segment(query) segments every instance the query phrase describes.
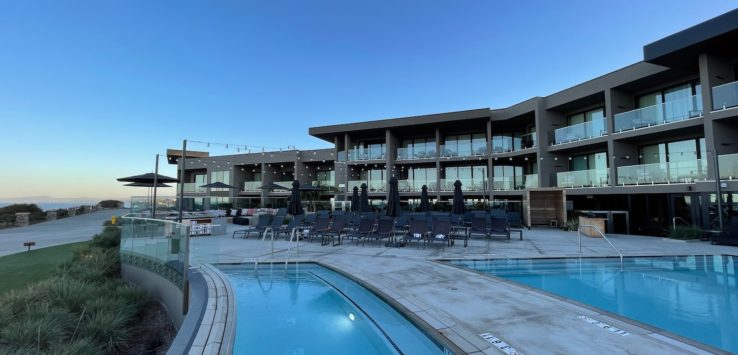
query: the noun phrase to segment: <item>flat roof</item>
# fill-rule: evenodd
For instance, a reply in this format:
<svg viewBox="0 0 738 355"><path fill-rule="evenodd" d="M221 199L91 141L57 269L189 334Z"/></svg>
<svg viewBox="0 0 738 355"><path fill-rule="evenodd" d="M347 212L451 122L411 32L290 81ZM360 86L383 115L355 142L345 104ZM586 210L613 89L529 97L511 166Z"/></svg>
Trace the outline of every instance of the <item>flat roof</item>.
<svg viewBox="0 0 738 355"><path fill-rule="evenodd" d="M728 50L734 53L738 37L738 8L708 20L643 46L644 61L657 64L671 66L695 66L694 59L699 53L704 53L706 48Z"/></svg>
<svg viewBox="0 0 738 355"><path fill-rule="evenodd" d="M477 119L490 119L490 108L475 109L442 113L396 118L383 119L342 124L314 127L309 128L309 134L327 141L332 142L332 137L338 134L349 132L411 126L432 124Z"/></svg>

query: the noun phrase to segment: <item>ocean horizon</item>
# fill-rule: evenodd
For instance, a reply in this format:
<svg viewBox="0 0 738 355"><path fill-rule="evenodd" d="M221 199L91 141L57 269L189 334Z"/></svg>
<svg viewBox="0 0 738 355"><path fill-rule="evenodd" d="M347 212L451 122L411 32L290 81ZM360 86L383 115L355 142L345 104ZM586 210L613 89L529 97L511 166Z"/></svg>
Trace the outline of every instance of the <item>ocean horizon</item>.
<svg viewBox="0 0 738 355"><path fill-rule="evenodd" d="M0 208L3 207L15 204L35 204L44 211L60 209L75 207L86 205L96 205L102 200L55 200L53 201L30 201L26 202L20 201L0 201Z"/></svg>

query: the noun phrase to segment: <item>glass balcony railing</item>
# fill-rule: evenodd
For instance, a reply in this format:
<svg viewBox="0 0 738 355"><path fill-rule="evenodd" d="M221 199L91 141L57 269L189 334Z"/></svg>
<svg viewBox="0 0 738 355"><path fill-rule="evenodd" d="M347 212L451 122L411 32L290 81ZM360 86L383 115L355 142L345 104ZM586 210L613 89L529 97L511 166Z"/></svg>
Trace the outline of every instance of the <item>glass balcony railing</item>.
<svg viewBox="0 0 738 355"><path fill-rule="evenodd" d="M486 155L487 151L486 144L479 144L463 143L459 142L458 144L448 145L440 145L440 156L448 158L455 157L460 157L481 156Z"/></svg>
<svg viewBox="0 0 738 355"><path fill-rule="evenodd" d="M720 110L732 107L738 106L738 81L718 86L712 88L712 92L713 110Z"/></svg>
<svg viewBox="0 0 738 355"><path fill-rule="evenodd" d="M674 183L690 183L699 180L703 180L707 178L707 165L705 160L699 159L675 162L669 162L645 164L619 167L617 169L618 176L617 183L621 185L665 184Z"/></svg>
<svg viewBox="0 0 738 355"><path fill-rule="evenodd" d="M507 136L493 136L491 143L492 154L498 154L522 150L536 147L536 132L530 133L517 137Z"/></svg>
<svg viewBox="0 0 738 355"><path fill-rule="evenodd" d="M431 192L432 191L437 191L437 186L436 181L416 180L407 179L405 180L398 180L398 190L401 192L422 192L422 186L425 185L427 186L427 191Z"/></svg>
<svg viewBox="0 0 738 355"><path fill-rule="evenodd" d="M538 174L527 174L529 175L524 175L524 187L527 188L537 188L539 187L539 183Z"/></svg>
<svg viewBox="0 0 738 355"><path fill-rule="evenodd" d="M315 180L317 181L311 181L312 186L318 186L326 188L334 187L336 186L335 181L336 180L323 180L319 181Z"/></svg>
<svg viewBox="0 0 738 355"><path fill-rule="evenodd" d="M462 191L467 191L472 192L477 191L485 191L486 180L482 179L475 179L459 179L462 184ZM457 179L441 179L440 183L441 191L454 191L454 184Z"/></svg>
<svg viewBox="0 0 738 355"><path fill-rule="evenodd" d="M617 114L614 117L614 131L618 132L659 125L700 117L702 116L702 99L701 94L681 99L669 101L655 105Z"/></svg>
<svg viewBox="0 0 738 355"><path fill-rule="evenodd" d="M286 181L276 181L273 183L286 188L284 190L280 189L274 190L280 192L288 190L292 188L293 180L290 180Z"/></svg>
<svg viewBox="0 0 738 355"><path fill-rule="evenodd" d="M432 159L436 157L435 149L417 150L409 148L397 148L397 160L401 160L424 159Z"/></svg>
<svg viewBox="0 0 738 355"><path fill-rule="evenodd" d="M338 151L337 154L337 161L342 162L348 161L347 160L347 152L345 151Z"/></svg>
<svg viewBox="0 0 738 355"><path fill-rule="evenodd" d="M257 192L262 191L258 188L262 186L262 185L261 181L245 181L243 184L243 191L246 192Z"/></svg>
<svg viewBox="0 0 738 355"><path fill-rule="evenodd" d="M516 189L514 185L515 179L513 176L496 176L492 178L492 189L496 191L508 191Z"/></svg>
<svg viewBox="0 0 738 355"><path fill-rule="evenodd" d="M385 155L383 149L366 148L368 149L352 149L348 151L348 161L354 161L377 160L385 160Z"/></svg>
<svg viewBox="0 0 738 355"><path fill-rule="evenodd" d="M719 158L720 178L729 180L738 179L738 154L729 154L725 155L719 155L718 160Z"/></svg>
<svg viewBox="0 0 738 355"><path fill-rule="evenodd" d="M602 117L585 122L561 128L555 130L553 134L554 135L553 140L554 144L560 144L595 138L603 136L607 134L606 118Z"/></svg>
<svg viewBox="0 0 738 355"><path fill-rule="evenodd" d="M604 187L609 185L609 169L592 169L590 170L586 170L563 172L557 173L556 177L557 179L557 187L566 188L589 187Z"/></svg>
<svg viewBox="0 0 738 355"><path fill-rule="evenodd" d="M367 184L368 192L386 192L386 184L384 180L349 180L348 183L348 191L353 191L354 185L360 189L362 184Z"/></svg>
<svg viewBox="0 0 738 355"><path fill-rule="evenodd" d="M198 183L184 183L184 192L187 193L204 193L208 190L206 188L202 188Z"/></svg>

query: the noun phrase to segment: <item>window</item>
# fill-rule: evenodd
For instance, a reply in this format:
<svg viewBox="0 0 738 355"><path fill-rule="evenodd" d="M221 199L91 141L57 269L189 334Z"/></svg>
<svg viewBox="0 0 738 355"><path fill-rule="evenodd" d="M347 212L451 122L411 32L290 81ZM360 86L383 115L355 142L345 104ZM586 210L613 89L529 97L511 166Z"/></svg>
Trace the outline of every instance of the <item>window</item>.
<svg viewBox="0 0 738 355"><path fill-rule="evenodd" d="M592 170L594 169L599 170L608 169L607 152L601 152L599 153L594 153L574 156L570 158L569 167L570 171Z"/></svg>
<svg viewBox="0 0 738 355"><path fill-rule="evenodd" d="M704 138L692 139L679 141L667 142L640 147L639 160L641 164L647 164L675 162L693 161L697 159L704 159L706 152Z"/></svg>
<svg viewBox="0 0 738 355"><path fill-rule="evenodd" d="M571 115L567 118L567 125L570 126L587 122L597 122L602 121L605 117L605 112L603 107Z"/></svg>
<svg viewBox="0 0 738 355"><path fill-rule="evenodd" d="M482 155L486 154L486 133L476 133L474 134L451 135L446 137L444 141L444 156L463 156Z"/></svg>
<svg viewBox="0 0 738 355"><path fill-rule="evenodd" d="M418 159L431 158L435 157L435 138L416 138L414 139L407 139L403 140L401 146L402 150L398 152L398 159Z"/></svg>
<svg viewBox="0 0 738 355"><path fill-rule="evenodd" d="M230 184L230 171L214 171L210 172L211 183L220 182L224 183L225 184ZM215 189L211 189L211 191L226 191L229 189L217 188L213 188Z"/></svg>

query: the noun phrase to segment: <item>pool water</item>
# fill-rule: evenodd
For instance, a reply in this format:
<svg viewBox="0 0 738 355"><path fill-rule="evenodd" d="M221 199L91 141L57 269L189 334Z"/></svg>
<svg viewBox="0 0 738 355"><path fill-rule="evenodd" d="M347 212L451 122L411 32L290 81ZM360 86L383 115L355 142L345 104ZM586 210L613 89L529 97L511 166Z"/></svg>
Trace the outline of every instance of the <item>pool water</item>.
<svg viewBox="0 0 738 355"><path fill-rule="evenodd" d="M606 258L527 259L455 260L449 262L455 265L493 275L539 289L630 318L675 334L738 354L738 296L736 255L696 256L627 257L621 270L620 259Z"/></svg>
<svg viewBox="0 0 738 355"><path fill-rule="evenodd" d="M284 265L264 264L255 269L253 265L231 265L218 267L228 276L235 294L237 312L234 354L443 354L446 349L373 293L355 282L333 271L315 264L303 264L291 265L286 269Z"/></svg>

